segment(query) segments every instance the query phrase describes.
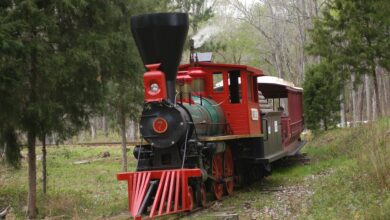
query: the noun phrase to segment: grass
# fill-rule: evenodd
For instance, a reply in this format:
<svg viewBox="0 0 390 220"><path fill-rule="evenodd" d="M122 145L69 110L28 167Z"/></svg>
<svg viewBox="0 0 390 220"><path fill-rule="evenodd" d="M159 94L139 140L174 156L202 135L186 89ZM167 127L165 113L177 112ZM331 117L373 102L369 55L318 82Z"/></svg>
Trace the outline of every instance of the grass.
<svg viewBox="0 0 390 220"><path fill-rule="evenodd" d="M38 160L37 182L38 180L38 196L37 201L39 212L38 218L43 218L47 216L62 216L66 218L87 219L94 219L114 215L126 211L127 207L127 185L116 180L116 175L121 169L121 153L120 146L112 147L89 147L67 146L61 146L59 147L48 147L48 154L47 162L48 172L48 191L47 195L43 195L41 187L41 166ZM24 218L27 194L27 166L25 161L23 161L22 168L18 171L0 164L0 208L10 204L13 208L16 219ZM99 158L99 154L107 150L111 156L107 158ZM86 164L73 164L73 162L83 160L95 160ZM135 160L129 160L129 170L133 170L135 165ZM132 158L131 150L127 157ZM41 150L37 147L37 151Z"/></svg>
<svg viewBox="0 0 390 220"><path fill-rule="evenodd" d="M333 160L336 158L344 158L343 163L338 163L331 167L336 171L331 175L327 176L314 184L315 192L313 198L310 212L308 216L315 219L389 219L390 213L390 119L383 119L378 122L350 129L339 129L320 135L311 145L308 149L312 152L313 157L320 161ZM316 151L324 151L323 153L315 154Z"/></svg>
<svg viewBox="0 0 390 220"><path fill-rule="evenodd" d="M278 219L288 219L293 217L297 219L390 219L390 118L355 128L337 129L319 134L305 146L302 152L306 153L311 160L309 165L298 163L291 166L276 166L272 174L261 181L243 189L239 189L230 197L223 200L219 205L208 210L189 217L193 219L214 219L212 213L221 211L238 213L241 219L271 219L277 217L264 214L266 209L281 213ZM111 217L127 211L127 205L126 184L117 181L115 175L121 168L121 155L120 146L112 147L93 147L62 146L48 148L48 171L49 175L48 194L44 196L41 190L41 168L38 160L38 198L39 218L54 216L61 216L66 219L93 219ZM24 219L27 194L27 168L24 160L22 167L19 171L0 164L0 208L10 204L13 208L13 216L18 219ZM301 187L311 193L302 195L294 191L294 187ZM73 165L74 161L99 159L87 164ZM98 158L103 151L109 151L111 156L107 158ZM135 161L130 159L129 170L134 169ZM283 214L288 203L288 213ZM128 157L133 158L129 150Z"/></svg>
<svg viewBox="0 0 390 220"><path fill-rule="evenodd" d="M312 199L312 207L308 216L309 216L315 219L387 219L390 215L390 194L388 189L378 187L374 182L362 177L361 170L356 162L357 161L350 160L349 162L338 168L336 172L332 175L324 177L320 182L315 182L315 193Z"/></svg>

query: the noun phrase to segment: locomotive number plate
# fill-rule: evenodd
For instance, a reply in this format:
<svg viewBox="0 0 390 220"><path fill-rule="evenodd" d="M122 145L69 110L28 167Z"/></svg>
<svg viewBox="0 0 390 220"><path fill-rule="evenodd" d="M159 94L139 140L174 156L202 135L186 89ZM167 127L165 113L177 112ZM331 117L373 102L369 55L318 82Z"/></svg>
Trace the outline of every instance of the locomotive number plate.
<svg viewBox="0 0 390 220"><path fill-rule="evenodd" d="M153 129L156 133L160 133L160 134L165 132L166 131L168 127L168 123L167 122L164 118L159 117L157 118L153 121Z"/></svg>

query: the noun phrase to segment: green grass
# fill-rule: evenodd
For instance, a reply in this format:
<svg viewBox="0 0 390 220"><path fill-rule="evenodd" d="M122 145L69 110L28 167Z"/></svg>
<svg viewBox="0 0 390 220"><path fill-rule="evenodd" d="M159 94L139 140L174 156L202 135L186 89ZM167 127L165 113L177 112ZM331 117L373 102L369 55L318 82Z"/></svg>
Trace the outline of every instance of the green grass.
<svg viewBox="0 0 390 220"><path fill-rule="evenodd" d="M312 146L308 148L308 152L314 158L319 161L324 161L344 158L343 162L335 164L331 166L335 171L332 175L326 176L319 181L314 183L315 193L313 197L310 211L306 217L317 219L386 219L390 218L390 118L383 119L378 122L350 129L339 129L328 132L321 135L311 143Z"/></svg>
<svg viewBox="0 0 390 220"><path fill-rule="evenodd" d="M42 191L41 174L41 164L38 160L37 182L38 182L38 199L39 219L48 216L61 216L86 219L84 218L92 219L114 215L127 210L127 185L123 182L116 181L116 173L120 172L121 168L121 153L120 146L110 147L91 147L61 146L48 148L48 156L47 160L48 174L48 190L47 195L43 195ZM0 183L0 208L10 203L15 212L16 218L24 218L27 194L27 171L26 162L23 161L22 168L18 171L0 164L0 170L1 174ZM104 151L109 151L111 156L107 158L100 158L99 154ZM93 160L98 159L86 164L73 164L73 162L83 160ZM130 159L129 164L129 170L133 170L135 165L135 160ZM131 150L127 157L132 158ZM41 149L37 148L37 154Z"/></svg>
<svg viewBox="0 0 390 220"><path fill-rule="evenodd" d="M390 193L389 189L378 187L374 182L363 177L357 161L351 160L349 162L339 166L334 174L327 176L314 184L315 193L312 199L312 205L308 217L311 217L315 219L385 219L390 217Z"/></svg>

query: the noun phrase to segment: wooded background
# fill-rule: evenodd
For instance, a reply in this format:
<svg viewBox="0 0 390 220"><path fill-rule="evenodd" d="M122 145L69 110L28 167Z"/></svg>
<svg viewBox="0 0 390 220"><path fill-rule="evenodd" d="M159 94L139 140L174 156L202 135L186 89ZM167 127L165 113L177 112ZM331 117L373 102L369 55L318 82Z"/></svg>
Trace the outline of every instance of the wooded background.
<svg viewBox="0 0 390 220"><path fill-rule="evenodd" d="M251 65L262 69L266 74L281 77L304 88L305 121L308 128L318 130L357 124L390 115L389 37L390 29L390 2L385 0L184 0L116 0L112 1L100 0L1 0L0 5L0 149L7 161L15 167L20 166L20 151L22 144L27 143L29 172L28 216L36 217L36 151L37 139L42 146L43 158L46 158L46 143L95 141L100 136L106 137L115 135L110 140L121 140L123 152L123 170L127 170L126 141L139 139L138 122L143 100L142 76L144 69L130 31L130 19L132 15L144 13L177 11L189 13L190 19L189 39L194 39L198 52L212 51L215 62ZM187 62L189 58L188 43L181 62ZM46 184L46 169L43 180Z"/></svg>

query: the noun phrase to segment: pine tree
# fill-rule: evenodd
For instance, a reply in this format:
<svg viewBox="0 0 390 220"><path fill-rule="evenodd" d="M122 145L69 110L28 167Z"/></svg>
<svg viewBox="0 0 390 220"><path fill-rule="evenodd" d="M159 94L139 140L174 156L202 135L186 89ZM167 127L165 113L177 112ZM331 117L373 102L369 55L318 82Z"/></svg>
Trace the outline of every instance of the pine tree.
<svg viewBox="0 0 390 220"><path fill-rule="evenodd" d="M321 128L322 124L324 130L328 130L330 127L334 127L338 121L339 117L338 113L339 109L339 97L341 85L340 75L332 68L332 65L323 60L320 64L310 67L306 73L304 84L304 100L306 124L309 129L317 130Z"/></svg>
<svg viewBox="0 0 390 220"><path fill-rule="evenodd" d="M383 113L379 97L378 84L376 77L376 67L379 66L389 70L390 50L389 38L390 12L390 2L385 0L370 0L366 1L360 0L335 0L329 1L323 12L323 17L318 19L314 24L314 28L311 31L312 42L308 45L308 50L309 54L316 56L320 64L316 67L312 68L306 75L309 79L314 70L325 72L321 66L328 66L328 68L333 70L332 74L337 74L341 84L345 83L348 78L353 74L359 79L361 75L368 74L372 76L374 83L374 87L379 115ZM315 97L308 97L308 99L314 99ZM306 106L308 109L312 106ZM328 81L328 78L323 79ZM308 115L307 120L310 120Z"/></svg>
<svg viewBox="0 0 390 220"><path fill-rule="evenodd" d="M2 1L0 5L0 63L0 85L2 110L0 114L2 137L8 126L27 133L29 182L28 187L28 215L30 219L37 216L36 199L36 156L35 147L37 138L43 139L46 134L57 132L63 139L82 126L88 121L88 117L99 107L103 97L104 88L102 79L109 72L102 64L106 58L103 54L108 50L107 41L107 23L117 16L114 5L111 1L98 0L91 2L67 1L37 1L25 0L21 1ZM3 103L5 107L3 111Z"/></svg>
<svg viewBox="0 0 390 220"><path fill-rule="evenodd" d="M115 122L116 126L120 132L122 145L122 170L127 172L127 165L126 132L129 119L133 120L137 120L142 107L143 99L143 88L142 77L145 70L133 39L131 32L130 24L131 16L138 14L145 13L159 12L167 10L167 1L151 2L143 0L124 0L115 2L118 17L112 20L112 24L108 39L108 45L109 49L105 55L108 58L104 64L110 74L110 78L103 79L107 81L106 94L106 101L107 105L105 111L112 117ZM128 7L131 3L132 7Z"/></svg>
<svg viewBox="0 0 390 220"><path fill-rule="evenodd" d="M173 5L173 9L176 9L189 14L190 24L191 31L190 36L196 34L200 25L205 22L207 21L214 16L213 7L209 5L208 5L206 0L174 0L172 1Z"/></svg>

